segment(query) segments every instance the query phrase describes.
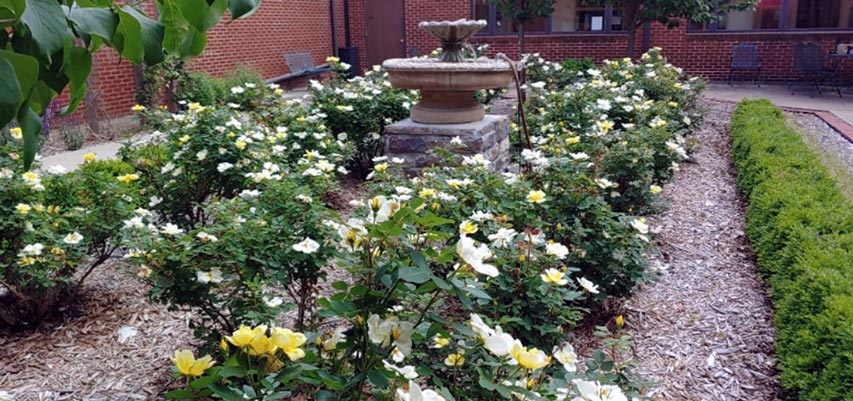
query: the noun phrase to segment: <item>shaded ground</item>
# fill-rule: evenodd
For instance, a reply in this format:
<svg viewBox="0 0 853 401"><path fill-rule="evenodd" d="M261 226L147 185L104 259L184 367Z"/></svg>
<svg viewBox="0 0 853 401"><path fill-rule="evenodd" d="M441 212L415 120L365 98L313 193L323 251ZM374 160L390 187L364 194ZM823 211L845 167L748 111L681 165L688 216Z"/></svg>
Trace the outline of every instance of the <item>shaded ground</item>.
<svg viewBox="0 0 853 401"><path fill-rule="evenodd" d="M701 129L692 136L699 143L692 157L694 163L684 164L672 183L666 186L663 195L669 206L664 213L649 218L650 226L659 228L660 253L651 260L666 270L659 280L643 287L624 304L628 332L634 337L638 371L659 384L648 393L654 400L736 400L767 401L781 399L774 365L774 331L771 320L771 307L765 286L756 272L753 257L744 233L744 205L735 187L735 173L731 164L728 125L734 104L708 101L709 114Z"/></svg>

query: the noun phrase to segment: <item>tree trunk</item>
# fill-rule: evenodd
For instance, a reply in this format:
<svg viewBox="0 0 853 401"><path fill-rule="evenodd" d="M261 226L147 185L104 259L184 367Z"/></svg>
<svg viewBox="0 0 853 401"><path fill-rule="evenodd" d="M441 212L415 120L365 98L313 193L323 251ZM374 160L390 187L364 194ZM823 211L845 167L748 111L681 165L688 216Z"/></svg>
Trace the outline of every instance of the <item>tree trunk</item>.
<svg viewBox="0 0 853 401"><path fill-rule="evenodd" d="M519 59L521 59L523 54L525 53L525 29L524 25L526 25L522 22L519 22L518 28L519 28L518 38L519 48Z"/></svg>
<svg viewBox="0 0 853 401"><path fill-rule="evenodd" d="M637 17L639 12L639 3L635 1L624 2L622 9L622 18L625 29L627 33L627 57L633 58L636 44L636 32L638 25Z"/></svg>

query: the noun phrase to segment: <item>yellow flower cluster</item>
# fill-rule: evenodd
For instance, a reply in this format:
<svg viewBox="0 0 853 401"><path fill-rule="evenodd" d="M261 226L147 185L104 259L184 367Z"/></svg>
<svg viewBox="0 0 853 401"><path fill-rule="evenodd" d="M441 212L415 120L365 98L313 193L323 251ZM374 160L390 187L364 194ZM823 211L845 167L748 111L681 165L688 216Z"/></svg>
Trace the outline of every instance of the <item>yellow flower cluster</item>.
<svg viewBox="0 0 853 401"><path fill-rule="evenodd" d="M230 336L225 337L227 341L234 346L243 349L251 355L257 356L264 355L274 355L278 350L282 350L292 362L305 356L304 350L300 348L307 340L304 334L296 332L284 328L272 327L270 330L265 324L252 328L243 325Z"/></svg>

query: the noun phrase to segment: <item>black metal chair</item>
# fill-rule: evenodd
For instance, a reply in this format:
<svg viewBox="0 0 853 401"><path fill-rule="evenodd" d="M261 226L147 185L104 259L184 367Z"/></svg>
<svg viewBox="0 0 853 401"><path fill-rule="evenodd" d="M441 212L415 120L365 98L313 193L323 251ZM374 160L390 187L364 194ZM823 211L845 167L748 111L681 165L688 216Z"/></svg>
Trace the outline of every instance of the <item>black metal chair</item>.
<svg viewBox="0 0 853 401"><path fill-rule="evenodd" d="M758 45L753 43L740 43L732 46L731 57L730 72L728 81L730 86L732 85L735 73L741 72L752 73L755 86L760 87L760 78L761 70Z"/></svg>
<svg viewBox="0 0 853 401"><path fill-rule="evenodd" d="M832 86L840 97L841 93L840 87L835 83L830 82L834 75L834 70L824 67L824 54L819 44L814 42L799 42L794 46L793 53L793 65L796 71L800 73L801 82L791 83L789 87L794 95L798 88L813 88L818 94L822 93L821 86Z"/></svg>

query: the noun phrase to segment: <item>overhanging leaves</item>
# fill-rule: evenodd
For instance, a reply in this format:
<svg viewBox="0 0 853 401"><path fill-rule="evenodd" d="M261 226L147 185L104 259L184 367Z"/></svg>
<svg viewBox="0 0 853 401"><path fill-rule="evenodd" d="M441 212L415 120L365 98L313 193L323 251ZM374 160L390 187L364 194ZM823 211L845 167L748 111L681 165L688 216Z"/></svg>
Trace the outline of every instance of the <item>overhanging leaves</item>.
<svg viewBox="0 0 853 401"><path fill-rule="evenodd" d="M17 120L23 132L24 145L23 148L25 169L29 169L34 159L38 145L38 138L42 129L42 122L38 115L30 108L28 104L24 104L21 108L17 116Z"/></svg>
<svg viewBox="0 0 853 401"><path fill-rule="evenodd" d="M14 119L21 100L21 89L15 74L15 70L11 63L6 59L0 58L0 126L4 126Z"/></svg>
<svg viewBox="0 0 853 401"><path fill-rule="evenodd" d="M26 8L20 19L20 23L26 25L39 51L39 56L45 61L50 62L52 54L61 49L65 40L67 27L66 20L59 3L54 0L26 0Z"/></svg>

